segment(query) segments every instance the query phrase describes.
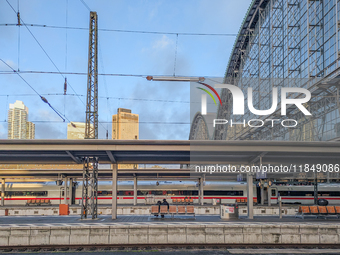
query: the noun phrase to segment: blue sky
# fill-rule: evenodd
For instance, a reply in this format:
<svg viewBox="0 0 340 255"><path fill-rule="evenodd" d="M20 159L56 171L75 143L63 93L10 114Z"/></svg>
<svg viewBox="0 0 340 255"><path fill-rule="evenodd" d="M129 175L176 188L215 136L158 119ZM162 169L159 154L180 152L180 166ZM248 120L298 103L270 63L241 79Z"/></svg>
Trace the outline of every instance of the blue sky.
<svg viewBox="0 0 340 255"><path fill-rule="evenodd" d="M177 33L212 33L237 34L242 21L251 1L247 0L180 0L166 1L154 0L96 1L84 0L91 10L98 12L98 29L109 29L172 32ZM172 82L150 82L138 77L107 77L99 76L99 138L105 138L107 128L111 138L111 116L116 113L118 107L129 108L140 116L140 139L188 139L190 128L190 83ZM128 33L99 31L99 56L98 63L99 73L154 75L173 75L176 49L176 35ZM223 77L236 36L214 36L178 35L177 47L176 75ZM36 139L66 139L67 121L64 123L16 74L0 74L0 138L7 138L7 121L8 104L21 99L29 109L29 120L36 124ZM28 27L60 70L70 72L87 72L88 40L88 30L83 30ZM54 66L24 26L0 26L0 58L15 69L22 71L57 71ZM80 0L19 0L19 7L21 17L26 24L34 24L54 26L88 27L89 19L89 12ZM74 89L68 88L68 94L76 93L81 96L45 95L49 102L71 121L85 122L85 106L81 101L86 102L87 75L66 75L69 83ZM64 81L60 74L21 74L40 94L62 94ZM0 24L17 24L16 15L5 0L0 2ZM17 11L18 0L7 0ZM4 64L0 63L0 72L9 70ZM18 46L20 30L20 47Z"/></svg>

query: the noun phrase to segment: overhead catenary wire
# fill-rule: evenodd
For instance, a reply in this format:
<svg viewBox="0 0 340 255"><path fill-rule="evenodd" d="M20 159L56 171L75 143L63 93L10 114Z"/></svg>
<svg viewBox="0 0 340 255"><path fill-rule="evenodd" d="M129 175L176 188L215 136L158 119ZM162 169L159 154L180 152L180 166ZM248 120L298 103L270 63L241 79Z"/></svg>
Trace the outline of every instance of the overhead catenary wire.
<svg viewBox="0 0 340 255"><path fill-rule="evenodd" d="M213 36L230 37L245 36L250 37L254 37L258 35L256 34L252 34L222 33L204 33L182 32L177 32L157 31L135 30L118 29L102 28L98 28L98 31L108 32L123 33L147 34L149 34L170 35L189 36ZM26 24L27 26L34 27L46 28L57 29L80 30L87 30L90 29L85 27L61 26L54 25L34 24ZM17 24L11 23L2 23L0 26L17 26ZM297 34L290 34L286 36L289 37L297 37L301 35ZM272 35L268 35L268 37L277 37L282 35L278 35L270 34ZM316 35L312 35L310 36L314 36Z"/></svg>
<svg viewBox="0 0 340 255"><path fill-rule="evenodd" d="M194 102L179 100L173 100L161 99L157 99L137 98L127 98L123 97L99 96L98 98L106 99L124 100L143 101L157 102L164 103L192 103ZM5 94L0 94L0 97L6 97L11 96L15 97L22 96L22 97L27 96L35 96L35 94L11 94L13 95ZM49 93L45 94L41 94L44 96L63 96L63 94L61 93ZM85 97L86 95L77 94L79 95L73 94L67 94L67 96L78 96Z"/></svg>
<svg viewBox="0 0 340 255"><path fill-rule="evenodd" d="M99 40L98 44L99 48L99 60L104 73L105 73L104 65L103 60L101 49L101 45ZM112 110L110 102L109 97L106 97L107 108L109 109L110 116L112 116ZM109 94L107 86L106 78L104 75L103 78L104 87L106 95L108 95ZM108 140L109 134L109 128L107 123L106 132L106 137Z"/></svg>
<svg viewBox="0 0 340 255"><path fill-rule="evenodd" d="M19 73L4 61L5 60L0 59L1 63L2 62L8 67L15 73L31 88L41 99L44 103L48 104L48 105L63 121L61 122L65 122L65 119L71 123L71 122L64 114L62 117L62 113L51 105L48 101L43 95L43 94L38 93L37 90L35 90L33 86L28 83ZM49 121L39 121L42 122L51 122ZM8 95L7 97L7 106L8 104ZM80 131L83 131L78 128L76 128ZM6 122L6 121L7 120L3 121ZM57 121L60 122L62 121ZM34 122L36 122L35 120Z"/></svg>
<svg viewBox="0 0 340 255"><path fill-rule="evenodd" d="M91 11L91 10L87 4L82 0L80 0L86 8L90 11Z"/></svg>
<svg viewBox="0 0 340 255"><path fill-rule="evenodd" d="M61 116L63 115L67 120L71 122L65 115L65 108L64 110L64 114L63 114L57 109L52 106L47 100L47 99L37 92L20 74L20 69L17 71L11 68L13 72L17 74L37 95L39 95L42 100L43 101L47 104L48 104L51 109L65 122L65 119ZM64 77L66 82L66 78L52 59L42 45L35 36L22 19L21 19L18 14L18 20L22 21L20 25L25 25L25 27L39 46L54 66L58 72L54 73L58 73ZM67 29L66 31L66 37L65 50L66 54L65 59L65 71L67 71ZM164 124L164 122L145 122L145 124L149 123L150 124ZM19 64L20 52L20 43L18 43L18 62ZM73 96L75 96L79 97L79 94L75 91L71 85L70 86L74 92ZM169 124L190 124L188 123L181 123L178 122L174 123L166 123ZM6 0L9 5L12 9L14 11L15 11L12 7L10 3ZM109 97L105 97L107 98L107 102L109 103ZM144 75L142 76L138 76L141 77L145 77L148 75ZM152 101L161 101L159 100L149 100ZM44 122L52 122L50 121L41 121ZM80 1L83 2L86 7L86 5L84 1ZM66 19L67 21L67 11L66 13ZM106 123L112 123L108 121L107 121ZM100 124L106 122L99 122ZM6 98L8 99L9 94ZM2 62L6 64L3 60ZM67 22L66 21L66 26L67 26ZM139 99L134 99L137 100L141 100ZM19 13L19 9L18 7L18 11ZM122 99L124 98L119 98Z"/></svg>
<svg viewBox="0 0 340 255"><path fill-rule="evenodd" d="M64 122L65 120L61 115L58 110L51 105L48 101L47 99L37 92L37 90L31 85L14 69L3 60L1 58L0 61L2 62L14 72L17 73L18 76L33 90L41 99L44 103L48 104L51 109L62 119L63 119Z"/></svg>
<svg viewBox="0 0 340 255"><path fill-rule="evenodd" d="M65 30L65 71L67 71L67 64L68 58L67 60L68 52L67 44L68 42L68 30ZM65 116L66 106L66 98L65 96L67 92L67 78L65 75L64 90L64 99L63 97L64 105L64 114ZM66 21L65 22L67 27L68 25L68 0L66 0L66 10L65 17Z"/></svg>
<svg viewBox="0 0 340 255"><path fill-rule="evenodd" d="M34 39L51 62L57 70L60 75L65 79L65 77L61 72L54 62L43 47L31 31L21 17L20 16L20 20L22 24L23 25L24 25ZM6 1L13 11L16 13L16 12L12 5L6 0ZM71 88L75 94L77 94L76 92L70 84L68 82L68 84ZM81 98L78 99L81 101L85 106L85 104Z"/></svg>
<svg viewBox="0 0 340 255"><path fill-rule="evenodd" d="M108 137L108 129L109 131L108 125L105 129L105 126L100 122L98 122L105 130L106 128L106 133ZM91 12L91 10L86 3L82 0L80 0L87 9ZM106 88L106 81L104 78L104 84ZM101 55L100 48L100 47L99 48L99 52ZM103 69L103 65L102 63L102 67ZM100 46L100 43L99 45Z"/></svg>
<svg viewBox="0 0 340 255"><path fill-rule="evenodd" d="M171 122L153 121L139 121L138 124L151 124L168 125L189 125L192 123L188 122ZM54 120L56 121L50 120L33 120L34 123L47 123L45 124L52 123L59 123L63 124L66 122L60 121ZM122 121L116 122L118 123L132 123L128 121L125 121L127 122ZM98 123L107 123L107 122L108 121L101 121ZM80 122L82 121L72 121L73 123ZM0 121L0 123L3 122L7 122L5 121ZM108 122L109 123L111 123L112 122Z"/></svg>
<svg viewBox="0 0 340 255"><path fill-rule="evenodd" d="M235 37L239 35L235 33L204 33L182 32L176 32L156 31L134 30L115 29L105 28L98 28L98 31L109 32L126 33L147 34L171 35L188 36L212 36ZM27 26L36 27L46 28L59 29L81 30L87 30L90 29L85 27L57 26L53 25L31 24L26 24ZM6 23L4 24L0 24L0 26L14 26L17 24L10 23Z"/></svg>
<svg viewBox="0 0 340 255"><path fill-rule="evenodd" d="M21 25L20 20L20 13L19 0L17 2L18 13L17 11L18 25L17 23L18 29L18 54L17 52L18 56L18 71L20 71L20 29Z"/></svg>
<svg viewBox="0 0 340 255"><path fill-rule="evenodd" d="M85 72L59 72L51 71L31 70L23 70L19 72L23 74L57 74L74 75L89 75ZM109 76L126 77L145 78L146 78L151 75L148 74L133 74L113 73L98 73L98 76ZM184 75L180 75L181 77L196 78L198 77L196 76ZM0 71L0 74L13 74L12 72L4 71ZM203 75L204 78L210 78L208 77L215 78L217 77L215 76L205 76ZM156 77L159 75L154 75L153 75L151 76ZM163 76L165 75L160 75L159 76ZM166 75L165 76L169 76L170 75Z"/></svg>
<svg viewBox="0 0 340 255"><path fill-rule="evenodd" d="M71 84L68 83L66 78L54 62L43 47L34 35L30 30L26 24L22 19L20 16L20 20L21 22L26 28L29 32L40 47L51 62L57 70L60 75L64 78L66 85L68 84L71 89L72 89L75 94L77 94L77 93L71 85ZM16 14L15 10L11 4L6 0L6 1L11 8ZM57 112L52 106L51 108L62 118L60 114L60 111ZM78 98L82 103L85 107L85 104L83 100L79 97ZM86 7L87 5L81 0ZM102 125L104 128L104 129L106 128ZM70 120L67 121L71 122ZM64 117L66 117L65 114ZM18 17L19 19L19 16Z"/></svg>
<svg viewBox="0 0 340 255"><path fill-rule="evenodd" d="M176 36L175 54L174 65L174 70L173 75L175 78L176 68L177 54L178 40L178 33Z"/></svg>

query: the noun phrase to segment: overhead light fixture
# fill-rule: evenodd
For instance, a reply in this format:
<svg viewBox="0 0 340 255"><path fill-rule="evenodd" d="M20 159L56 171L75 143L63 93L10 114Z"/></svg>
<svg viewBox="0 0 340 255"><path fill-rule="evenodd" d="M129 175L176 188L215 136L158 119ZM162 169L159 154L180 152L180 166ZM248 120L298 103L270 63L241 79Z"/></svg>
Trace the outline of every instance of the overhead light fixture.
<svg viewBox="0 0 340 255"><path fill-rule="evenodd" d="M186 77L168 76L147 76L146 79L150 81L174 81L191 82L201 82L205 81L205 78L203 77Z"/></svg>

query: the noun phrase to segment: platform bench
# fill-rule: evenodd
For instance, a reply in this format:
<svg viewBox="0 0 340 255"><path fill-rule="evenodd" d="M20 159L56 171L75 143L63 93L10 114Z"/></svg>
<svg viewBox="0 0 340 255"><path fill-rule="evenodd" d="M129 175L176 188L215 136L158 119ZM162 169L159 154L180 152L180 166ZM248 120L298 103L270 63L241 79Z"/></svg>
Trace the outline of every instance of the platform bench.
<svg viewBox="0 0 340 255"><path fill-rule="evenodd" d="M339 218L340 214L340 206L318 206L315 205L311 206L299 206L298 212L296 215L296 217L300 217L304 220L304 216L310 216L321 217L325 218L330 216L334 216Z"/></svg>
<svg viewBox="0 0 340 255"><path fill-rule="evenodd" d="M151 207L151 215L156 215L154 216L163 215L171 215L172 219L174 216L175 215L191 215L195 217L194 206L190 205L184 206L186 205L171 205L170 204L169 209L167 205L163 205L157 206L159 205L154 205L152 206Z"/></svg>
<svg viewBox="0 0 340 255"><path fill-rule="evenodd" d="M28 201L27 199L26 206L34 205L38 206L43 205L51 205L50 199L29 199Z"/></svg>

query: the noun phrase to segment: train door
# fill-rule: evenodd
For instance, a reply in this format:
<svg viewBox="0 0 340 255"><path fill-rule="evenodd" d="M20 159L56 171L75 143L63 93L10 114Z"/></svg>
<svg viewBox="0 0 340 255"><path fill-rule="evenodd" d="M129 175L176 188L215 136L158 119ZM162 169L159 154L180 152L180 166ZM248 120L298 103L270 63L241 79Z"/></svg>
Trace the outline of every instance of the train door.
<svg viewBox="0 0 340 255"><path fill-rule="evenodd" d="M263 194L264 204L268 204L268 192L267 187L263 187Z"/></svg>
<svg viewBox="0 0 340 255"><path fill-rule="evenodd" d="M77 183L76 182L72 182L71 187L72 191L71 189L72 194L71 199L71 204L75 204L76 191L76 187Z"/></svg>
<svg viewBox="0 0 340 255"><path fill-rule="evenodd" d="M258 204L261 204L261 187L257 185L256 187L257 201Z"/></svg>

